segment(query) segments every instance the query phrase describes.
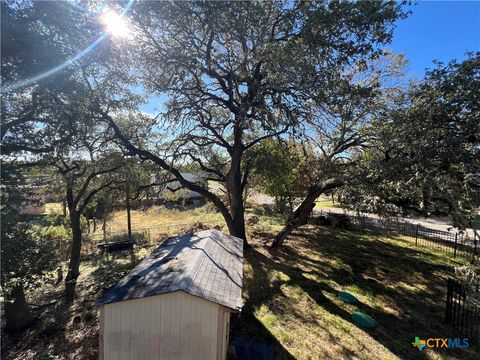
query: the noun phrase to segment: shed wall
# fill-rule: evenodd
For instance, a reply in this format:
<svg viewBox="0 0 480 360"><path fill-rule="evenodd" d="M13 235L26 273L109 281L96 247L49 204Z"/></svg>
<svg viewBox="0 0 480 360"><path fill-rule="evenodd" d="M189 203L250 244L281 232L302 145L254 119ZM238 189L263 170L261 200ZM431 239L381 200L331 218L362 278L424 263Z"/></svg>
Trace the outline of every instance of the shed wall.
<svg viewBox="0 0 480 360"><path fill-rule="evenodd" d="M114 359L196 359L194 360L223 358L225 349L223 343L228 330L225 326L223 317L229 315L222 306L180 291L148 297L103 305L100 309L100 357L107 360Z"/></svg>

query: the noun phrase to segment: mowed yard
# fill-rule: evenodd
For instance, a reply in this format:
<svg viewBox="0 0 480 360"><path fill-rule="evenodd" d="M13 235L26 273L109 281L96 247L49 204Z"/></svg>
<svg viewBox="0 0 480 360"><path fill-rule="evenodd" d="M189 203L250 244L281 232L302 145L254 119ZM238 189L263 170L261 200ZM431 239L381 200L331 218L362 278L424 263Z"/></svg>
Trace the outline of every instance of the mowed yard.
<svg viewBox="0 0 480 360"><path fill-rule="evenodd" d="M476 347L456 350L440 349L428 349L420 352L411 345L415 337L454 337L460 335L443 323L447 278L453 274L453 266L460 264L441 255L422 248L413 248L411 242L369 234L309 225L295 232L285 243L283 249L271 252L267 246L280 226L280 220L262 215L257 209L249 211L259 215L259 223L248 227L251 248L245 251L244 274L244 293L245 303L241 317L233 316L231 338L238 335L252 337L273 344L278 358L319 359L384 359L407 358L442 359L446 358L467 359L478 359L480 355ZM35 309L39 319L30 330L16 337L7 337L3 342L3 355L8 359L94 359L98 357L98 313L93 303L100 294L113 285L144 257L152 249L138 248L133 256L128 251L107 258L89 255L83 259L79 284L79 296L74 305L68 308L60 301L51 301L62 292L62 286L47 285L41 293L31 293L31 301L38 304L52 302L50 306ZM159 225L220 221L219 215L204 208L183 211L154 208L148 210L134 212L134 229L147 227L157 216ZM377 327L371 330L364 330L353 324L350 314L355 311L363 311L377 320ZM338 300L337 293L342 290L349 291L359 299L359 304L351 305ZM123 212L117 212L112 219L120 226L123 222Z"/></svg>
<svg viewBox="0 0 480 360"><path fill-rule="evenodd" d="M307 226L290 237L281 251L271 252L263 245L270 236L264 233L253 241L254 248L246 253L244 294L245 305L241 320L236 323L235 332L250 335L262 334L264 338L275 343L280 358L321 359L342 359L347 358L370 359L422 358L429 359L480 359L480 353L477 347L456 350L440 349L428 349L420 352L410 344L417 335L421 338L438 337L458 337L458 332L443 323L447 278L453 274L453 266L460 264L432 251L413 247L410 241L316 226ZM360 329L352 322L351 312L362 311L376 319L377 327L371 330ZM348 291L360 299L357 305L346 304L337 297L338 291Z"/></svg>

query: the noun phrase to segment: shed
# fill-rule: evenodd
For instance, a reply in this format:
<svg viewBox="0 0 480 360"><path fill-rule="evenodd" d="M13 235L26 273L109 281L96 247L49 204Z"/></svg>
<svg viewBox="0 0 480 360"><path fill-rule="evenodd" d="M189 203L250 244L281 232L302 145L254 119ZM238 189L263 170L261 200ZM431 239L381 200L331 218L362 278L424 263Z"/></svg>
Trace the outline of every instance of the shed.
<svg viewBox="0 0 480 360"><path fill-rule="evenodd" d="M240 311L242 304L243 253L243 240L223 233L217 230L205 230L198 233L169 238L140 263L114 287L108 291L97 301L100 311L100 359L225 359L228 345L230 313Z"/></svg>

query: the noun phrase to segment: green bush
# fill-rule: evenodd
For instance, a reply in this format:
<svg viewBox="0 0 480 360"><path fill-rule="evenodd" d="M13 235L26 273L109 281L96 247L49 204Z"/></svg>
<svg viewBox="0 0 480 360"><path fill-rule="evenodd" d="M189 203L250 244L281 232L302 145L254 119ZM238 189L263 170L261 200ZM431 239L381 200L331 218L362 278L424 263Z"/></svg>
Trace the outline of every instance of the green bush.
<svg viewBox="0 0 480 360"><path fill-rule="evenodd" d="M31 230L28 223L18 223L7 232L2 232L1 260L1 270L0 275L2 290L7 292L16 286L21 285L25 289L38 286L43 280L51 275L50 272L58 265L57 249L56 242L45 240L45 238L39 237L37 233Z"/></svg>
<svg viewBox="0 0 480 360"><path fill-rule="evenodd" d="M62 213L52 211L48 214L40 224L33 224L31 227L31 231L34 236L39 240L43 239L50 240L71 238L71 231L69 219L64 217Z"/></svg>
<svg viewBox="0 0 480 360"><path fill-rule="evenodd" d="M32 232L37 238L49 240L60 239L71 238L71 230L62 225L53 225L47 226L33 225L32 228Z"/></svg>
<svg viewBox="0 0 480 360"><path fill-rule="evenodd" d="M49 225L58 226L62 225L67 227L69 222L68 216L66 217L63 216L63 213L56 211L51 211L50 213L45 216L45 219Z"/></svg>

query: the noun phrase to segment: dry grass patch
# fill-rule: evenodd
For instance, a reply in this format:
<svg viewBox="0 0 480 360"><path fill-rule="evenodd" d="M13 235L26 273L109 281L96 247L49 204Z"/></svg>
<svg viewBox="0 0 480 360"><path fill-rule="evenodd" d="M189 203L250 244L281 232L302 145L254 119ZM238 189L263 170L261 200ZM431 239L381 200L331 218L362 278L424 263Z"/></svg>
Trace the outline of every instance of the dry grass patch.
<svg viewBox="0 0 480 360"><path fill-rule="evenodd" d="M177 234L181 229L194 223L199 222L213 226L218 225L223 226L224 222L223 218L220 213L210 211L210 206L205 206L196 208L178 209L168 209L162 206L154 206L144 210L140 209L131 211L132 230L135 232L146 232L149 236L154 237L165 234L170 235ZM112 213L107 223L107 234L113 234L127 231L127 215L125 210L120 210ZM101 224L99 224L95 233L91 232L90 237L96 239L101 239L103 235Z"/></svg>

